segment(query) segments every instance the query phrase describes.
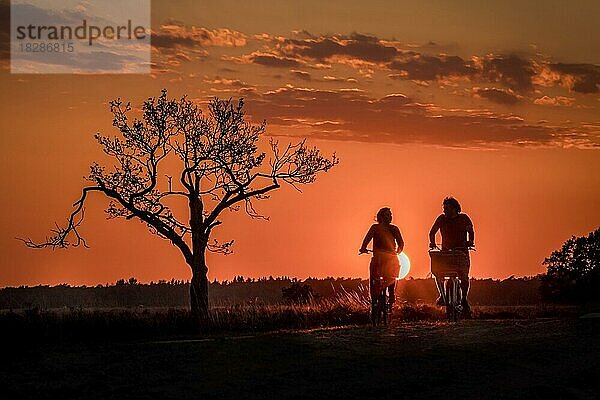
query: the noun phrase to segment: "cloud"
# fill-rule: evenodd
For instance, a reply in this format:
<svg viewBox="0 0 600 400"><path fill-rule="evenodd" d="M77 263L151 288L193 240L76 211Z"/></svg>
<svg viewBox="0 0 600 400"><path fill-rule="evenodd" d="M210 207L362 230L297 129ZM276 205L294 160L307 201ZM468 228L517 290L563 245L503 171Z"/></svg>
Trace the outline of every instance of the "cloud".
<svg viewBox="0 0 600 400"><path fill-rule="evenodd" d="M500 55L474 56L468 61L458 56L446 55L440 55L436 56L420 54L414 51L398 57L387 65L389 69L399 73L387 75L394 79L406 79L423 82L437 81L443 84L447 83L447 78L466 78L475 83L499 83L514 91L523 92L533 91L533 80L536 75L536 65L533 61L524 59L516 55L504 56ZM517 100L516 96L504 95L510 93L502 89L485 93L482 93L482 97L504 104ZM498 92L503 90L504 94Z"/></svg>
<svg viewBox="0 0 600 400"><path fill-rule="evenodd" d="M75 23L81 23L81 17L79 13L68 10L53 10L51 6L47 8L39 7L36 5L25 3L20 4L14 4L10 6L7 4L2 4L2 8L7 8L2 12L7 12L10 18L10 7L15 15L26 16L27 18L27 23L38 26L41 25L67 25ZM106 21L99 17L94 17L98 21ZM10 25L6 25L7 29Z"/></svg>
<svg viewBox="0 0 600 400"><path fill-rule="evenodd" d="M250 57L251 62L258 64L271 67L296 67L301 65L299 62L293 59L285 57L279 57L275 55L269 54L255 54Z"/></svg>
<svg viewBox="0 0 600 400"><path fill-rule="evenodd" d="M254 86L240 80L236 79L230 79L217 76L213 79L204 79L204 82L212 85L216 85L227 86L237 88L249 88L254 87Z"/></svg>
<svg viewBox="0 0 600 400"><path fill-rule="evenodd" d="M175 68L184 62L189 62L199 59L206 58L209 54L206 48L213 47L239 47L247 45L247 36L239 32L228 29L215 29L211 30L206 28L193 26L189 27L175 21L168 21L157 30L152 32L151 37L151 43L154 56L153 73L176 73Z"/></svg>
<svg viewBox="0 0 600 400"><path fill-rule="evenodd" d="M500 54L474 55L468 58L450 54L431 54L443 49L437 44L432 42L421 46L410 45L365 34L355 33L348 35L314 35L306 31L295 31L288 37L265 34L255 35L251 38L261 44L261 50L241 56L223 56L222 59L247 64L251 63L274 68L286 68L304 72L309 68L333 68L337 64L349 65L365 78L370 79L378 72L383 72L392 79L409 80L424 86L436 82L440 87L457 86L463 81L477 87L492 84L496 88L479 91L478 96L499 104L516 104L523 95L533 93L537 87L562 85L574 91L584 93L597 93L600 89L600 66L585 64L555 64L514 54ZM301 80L309 77L295 72L290 72ZM331 78L324 79L331 82L343 82L338 78Z"/></svg>
<svg viewBox="0 0 600 400"><path fill-rule="evenodd" d="M572 91L586 94L593 93L598 93L600 90L600 66L592 64L570 64L556 63L548 65L551 70L560 74L558 78L562 84Z"/></svg>
<svg viewBox="0 0 600 400"><path fill-rule="evenodd" d="M346 57L371 63L379 63L391 61L400 52L394 47L383 44L379 39L373 36L354 33L349 36L335 36L311 37L303 39L284 39L278 47L285 54L289 57L304 57L324 62L336 56L342 58Z"/></svg>
<svg viewBox="0 0 600 400"><path fill-rule="evenodd" d="M323 76L322 80L326 82L341 83L358 83L357 79L351 77L347 78L335 77L336 76L326 75L324 76Z"/></svg>
<svg viewBox="0 0 600 400"><path fill-rule="evenodd" d="M419 46L403 44L395 40L387 40L371 35L356 33L348 35L314 35L304 30L293 31L290 37L272 35L265 33L247 36L242 33L226 29L209 30L205 28L187 27L178 22L168 22L153 36L153 45L161 50L177 47L197 52L195 58L208 57L205 46L234 46L261 45L260 49L244 55L222 55L221 60L244 64L255 64L271 68L287 69L297 78L305 80L335 82L355 82L354 78L339 78L332 76L335 71L321 79L311 76L307 69L334 69L336 64L350 65L363 77L371 80L379 71L393 79L410 80L425 87L436 82L439 87L458 86L464 83L477 87L491 84L496 87L472 92L477 96L498 104L517 104L525 94L529 97L541 86L547 87L562 86L579 93L598 93L600 89L600 66L589 64L563 64L512 54L498 54L476 55L466 58L450 54L432 54L447 49L433 42ZM182 61L181 57L177 58L173 57L167 64L173 66Z"/></svg>
<svg viewBox="0 0 600 400"><path fill-rule="evenodd" d="M185 35L179 35L171 33L152 33L151 38L151 43L153 47L158 48L167 48L169 49L177 47L193 47L200 44L193 38L189 36Z"/></svg>
<svg viewBox="0 0 600 400"><path fill-rule="evenodd" d="M435 80L445 84L454 78L465 78L475 83L496 83L514 91L523 93L532 91L538 66L536 62L516 55L498 55L492 54L465 59L456 55L443 54L433 55L419 52L435 50L435 45L420 47L402 45L398 42L387 41L378 37L357 33L348 36L338 35L315 36L305 31L299 31L294 34L297 38L288 38L265 35L260 35L260 40L266 43L263 56L254 53L243 57L248 61L268 66L287 67L295 68L300 65L311 65L346 64L358 69L363 76L372 77L376 69L392 71L388 76L394 79L405 79L426 84ZM495 100L508 102L515 97L505 96L501 99L496 92Z"/></svg>
<svg viewBox="0 0 600 400"><path fill-rule="evenodd" d="M257 92L249 93L247 105L249 112L256 121L265 119L272 126L270 132L290 134L290 128L297 128L304 134L324 139L390 143L425 143L449 146L488 147L503 145L567 145L578 141L579 145L592 143L585 133L545 124L529 124L517 115L467 110L444 110L429 104L420 103L401 93L396 93L376 99L360 90L326 90L288 86L261 93ZM277 130L278 125L286 125L286 130Z"/></svg>
<svg viewBox="0 0 600 400"><path fill-rule="evenodd" d="M457 56L448 56L444 55L438 56L431 56L416 54L411 54L397 59L389 63L388 66L391 70L400 72L400 74L390 76L393 78L403 78L420 81L431 81L451 76L471 76L477 73L475 69L461 58Z"/></svg>
<svg viewBox="0 0 600 400"><path fill-rule="evenodd" d="M558 96L554 97L544 96L534 100L533 103L537 105L554 106L570 106L575 103L575 99L570 97Z"/></svg>
<svg viewBox="0 0 600 400"><path fill-rule="evenodd" d="M311 76L310 73L304 71L296 70L291 70L290 73L294 76L300 79L309 81L311 80Z"/></svg>
<svg viewBox="0 0 600 400"><path fill-rule="evenodd" d="M498 104L509 105L517 104L520 100L519 96L514 93L510 90L507 90L495 88L474 88L473 92L476 97L481 97Z"/></svg>
<svg viewBox="0 0 600 400"><path fill-rule="evenodd" d="M182 25L171 23L172 24L161 25L159 30L152 32L151 38L152 46L161 49L165 48L169 49L177 47L185 47L190 48L197 47L208 47L212 46L223 47L239 47L247 45L247 36L237 31L226 29L217 29L211 30L201 27L192 26L188 27Z"/></svg>
<svg viewBox="0 0 600 400"><path fill-rule="evenodd" d="M535 67L531 60L526 60L516 55L502 56L491 55L479 59L475 58L476 62L481 69L482 76L491 82L497 82L505 85L512 89L523 92L532 90L533 86L533 78L536 74Z"/></svg>
<svg viewBox="0 0 600 400"><path fill-rule="evenodd" d="M146 60L137 57L133 55L110 51L101 50L95 51L72 53L49 52L44 56L43 60L39 60L34 55L26 53L22 54L18 59L21 63L26 62L28 67L33 71L47 70L48 71L62 71L65 67L70 71L78 71L102 73L103 72L129 72L138 70Z"/></svg>
<svg viewBox="0 0 600 400"><path fill-rule="evenodd" d="M407 97L406 95L397 93L392 93L381 98L377 101L381 104L385 104L387 106L403 106L412 103L412 100Z"/></svg>
<svg viewBox="0 0 600 400"><path fill-rule="evenodd" d="M253 52L253 53L239 57L234 57L226 56L222 57L223 60L232 61L242 64L252 64L252 63L268 67L281 68L293 68L302 66L302 63L294 59L277 55L277 54L261 52Z"/></svg>
<svg viewBox="0 0 600 400"><path fill-rule="evenodd" d="M370 65L382 64L390 61L403 52L395 46L374 36L357 33L349 35L331 35L315 36L306 31L294 31L291 37L274 36L267 34L254 35L252 39L265 44L262 53L266 53L262 57L258 54L251 54L238 58L229 57L230 60L238 62L253 62L267 66L291 66L308 65L312 68L322 69L331 67L331 63L347 64L363 70Z"/></svg>
<svg viewBox="0 0 600 400"><path fill-rule="evenodd" d="M111 71L126 71L131 64L136 64L142 61L134 56L126 54L120 54L112 52L102 51L93 51L95 52L83 53L78 53L76 59L78 64L87 69L93 69L98 71L102 71L106 70Z"/></svg>
<svg viewBox="0 0 600 400"><path fill-rule="evenodd" d="M424 50L429 51L433 50L432 46L425 48L402 46L397 42L387 41L374 36L357 33L348 36L340 35L315 36L305 31L295 33L298 38L289 38L261 35L261 40L267 42L268 58L263 60L256 60L256 55L247 55L248 59L269 66L292 66L299 65L337 63L350 65L358 69L366 76L372 76L375 68L387 69L394 73L388 74L391 78L412 80L418 82L445 81L449 78L467 78L474 82L497 83L517 92L530 92L533 88L533 79L536 74L536 62L516 55L498 55L474 56L470 59L464 59L456 55L441 54L437 55L423 54L418 51Z"/></svg>

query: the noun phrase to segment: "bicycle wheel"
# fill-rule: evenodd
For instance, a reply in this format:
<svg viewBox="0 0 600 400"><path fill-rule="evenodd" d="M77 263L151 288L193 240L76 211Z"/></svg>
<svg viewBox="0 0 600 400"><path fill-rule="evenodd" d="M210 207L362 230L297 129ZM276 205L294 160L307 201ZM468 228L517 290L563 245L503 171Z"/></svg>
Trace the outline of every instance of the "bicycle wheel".
<svg viewBox="0 0 600 400"><path fill-rule="evenodd" d="M455 283L454 284L455 312L454 321L457 321L460 317L463 309L462 308L461 299L462 299L460 278L454 278Z"/></svg>
<svg viewBox="0 0 600 400"><path fill-rule="evenodd" d="M381 317L381 313L380 300L378 295L372 303L371 318L372 324L374 327L378 325L380 321Z"/></svg>
<svg viewBox="0 0 600 400"><path fill-rule="evenodd" d="M385 294L379 294L372 305L372 312L371 317L373 326L378 326L382 321L386 324L385 306L386 308Z"/></svg>
<svg viewBox="0 0 600 400"><path fill-rule="evenodd" d="M388 298L384 291L381 297L382 310L382 314L383 324L387 326L389 321L389 314L387 298Z"/></svg>
<svg viewBox="0 0 600 400"><path fill-rule="evenodd" d="M372 300L371 305L371 318L372 326L376 326L377 324L378 304L378 300L376 299L377 300Z"/></svg>
<svg viewBox="0 0 600 400"><path fill-rule="evenodd" d="M392 309L392 304L388 301L390 300L389 296L385 296L386 301L385 304L385 324L388 325L391 323Z"/></svg>
<svg viewBox="0 0 600 400"><path fill-rule="evenodd" d="M456 299L455 295L456 295L454 279L452 277L446 281L445 294L446 292L446 316L449 321L456 321L457 316L456 315Z"/></svg>

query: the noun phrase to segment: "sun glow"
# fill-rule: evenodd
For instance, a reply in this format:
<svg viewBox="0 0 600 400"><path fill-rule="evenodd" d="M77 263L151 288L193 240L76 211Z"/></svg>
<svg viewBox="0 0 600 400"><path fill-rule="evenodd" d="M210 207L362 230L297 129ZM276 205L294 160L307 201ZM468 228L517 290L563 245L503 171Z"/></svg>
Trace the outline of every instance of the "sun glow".
<svg viewBox="0 0 600 400"><path fill-rule="evenodd" d="M398 278L401 279L405 278L408 274L410 270L410 264L411 266L410 260L407 255L403 252L398 255L398 256L400 263L400 267L401 265L399 276Z"/></svg>

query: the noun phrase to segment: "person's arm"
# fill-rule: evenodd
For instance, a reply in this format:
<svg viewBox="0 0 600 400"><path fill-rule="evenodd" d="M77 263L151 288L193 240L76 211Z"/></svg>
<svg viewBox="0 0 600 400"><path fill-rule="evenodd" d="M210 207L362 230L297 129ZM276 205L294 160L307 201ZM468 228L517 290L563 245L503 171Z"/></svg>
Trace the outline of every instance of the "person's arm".
<svg viewBox="0 0 600 400"><path fill-rule="evenodd" d="M372 240L374 232L374 226L371 226L364 238L361 246L359 250L359 253L366 253L367 251L367 247L370 241Z"/></svg>
<svg viewBox="0 0 600 400"><path fill-rule="evenodd" d="M396 227L395 231L394 229L395 238L397 245L397 253L400 254L403 250L404 246L404 242L400 231L399 228Z"/></svg>
<svg viewBox="0 0 600 400"><path fill-rule="evenodd" d="M429 233L429 247L432 248L436 247L435 241L435 237L437 232L440 228L440 217L437 217Z"/></svg>
<svg viewBox="0 0 600 400"><path fill-rule="evenodd" d="M474 246L475 236L473 224L470 218L467 215L467 229L468 239L467 246L471 247Z"/></svg>

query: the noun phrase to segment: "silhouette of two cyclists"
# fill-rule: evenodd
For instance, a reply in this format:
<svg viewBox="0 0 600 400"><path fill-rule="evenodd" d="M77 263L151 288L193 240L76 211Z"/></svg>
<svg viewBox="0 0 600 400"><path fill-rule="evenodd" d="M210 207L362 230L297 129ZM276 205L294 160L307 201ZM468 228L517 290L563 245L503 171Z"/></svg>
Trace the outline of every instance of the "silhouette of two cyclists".
<svg viewBox="0 0 600 400"><path fill-rule="evenodd" d="M392 214L391 209L386 207L379 210L376 217L377 223L371 226L364 238L358 253L363 254L368 252L367 245L373 240L373 254L369 268L370 291L372 304L376 301L376 296L383 291L388 290L390 309L395 300L395 290L396 280L399 275L400 265L397 255L403 251L404 243L399 228L392 224ZM437 232L440 231L442 242L442 251L454 251L464 254L465 262L459 274L462 297L461 302L464 313L470 313L470 306L468 301L470 260L468 249L474 246L474 231L473 224L468 215L462 212L460 204L454 197L446 197L443 201L443 213L437 217L429 233L429 249L437 248L435 240ZM437 301L437 305L443 305L443 276L433 274L440 296Z"/></svg>

